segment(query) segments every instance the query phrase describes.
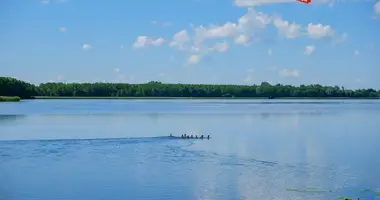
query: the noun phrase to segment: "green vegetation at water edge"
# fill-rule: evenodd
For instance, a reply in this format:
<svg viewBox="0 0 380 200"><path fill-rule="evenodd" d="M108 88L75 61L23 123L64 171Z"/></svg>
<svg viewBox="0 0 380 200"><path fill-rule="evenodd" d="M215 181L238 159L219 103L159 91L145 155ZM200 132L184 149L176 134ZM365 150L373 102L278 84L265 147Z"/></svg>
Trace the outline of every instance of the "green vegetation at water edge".
<svg viewBox="0 0 380 200"><path fill-rule="evenodd" d="M43 83L39 85L35 85L9 77L0 77L0 96L18 96L23 99L37 96L45 98L48 97L63 97L67 98L71 97L80 98L150 98L242 98L338 98L380 98L380 90L370 89L364 89L352 90L337 86L324 86L316 84L312 85L305 85L295 86L278 84L274 85L264 82L259 85L222 85L200 84L170 84L158 82L151 82L143 84L113 83L55 83Z"/></svg>
<svg viewBox="0 0 380 200"><path fill-rule="evenodd" d="M21 100L21 98L17 96L0 96L0 102L17 102Z"/></svg>
<svg viewBox="0 0 380 200"><path fill-rule="evenodd" d="M19 97L22 99L27 99L38 94L36 89L38 88L35 85L22 81L13 78L5 77L0 77L0 96L11 97Z"/></svg>

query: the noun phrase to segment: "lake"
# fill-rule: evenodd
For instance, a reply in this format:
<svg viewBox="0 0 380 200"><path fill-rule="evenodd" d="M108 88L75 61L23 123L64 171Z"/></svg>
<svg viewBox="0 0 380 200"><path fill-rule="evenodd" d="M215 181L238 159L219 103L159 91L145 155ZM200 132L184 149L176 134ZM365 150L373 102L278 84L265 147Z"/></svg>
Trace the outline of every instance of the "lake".
<svg viewBox="0 0 380 200"><path fill-rule="evenodd" d="M254 199L290 200L337 199L342 196L364 199L380 199L380 101L372 100L154 100L28 100L17 103L0 103L0 200L53 200L57 199L84 200L117 200L121 199L146 200L160 199L191 200L243 200ZM172 139L167 136L171 133L177 136L186 133L211 135L211 140L194 140Z"/></svg>

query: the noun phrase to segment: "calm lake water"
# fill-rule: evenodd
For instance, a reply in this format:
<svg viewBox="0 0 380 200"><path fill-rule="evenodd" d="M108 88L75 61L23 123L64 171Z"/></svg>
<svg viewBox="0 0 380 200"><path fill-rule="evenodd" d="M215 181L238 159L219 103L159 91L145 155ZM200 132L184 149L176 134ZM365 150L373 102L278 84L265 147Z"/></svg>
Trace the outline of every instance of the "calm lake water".
<svg viewBox="0 0 380 200"><path fill-rule="evenodd" d="M142 200L164 199L187 200L236 200L251 199L256 200L277 199L281 200L316 199L338 199L339 195L365 199L380 199L380 102L373 100L363 101L335 100L331 101L319 100L32 100L18 103L0 103L0 200L52 200L56 199L85 200L117 200L121 199ZM191 140L171 139L166 136L170 133L177 135L191 132L211 135L211 140Z"/></svg>

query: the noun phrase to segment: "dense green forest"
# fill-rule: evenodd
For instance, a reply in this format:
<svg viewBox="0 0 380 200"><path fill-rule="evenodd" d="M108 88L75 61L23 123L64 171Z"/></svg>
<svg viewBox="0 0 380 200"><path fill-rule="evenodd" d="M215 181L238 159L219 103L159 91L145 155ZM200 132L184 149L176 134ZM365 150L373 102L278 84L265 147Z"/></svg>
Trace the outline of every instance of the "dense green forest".
<svg viewBox="0 0 380 200"><path fill-rule="evenodd" d="M352 90L337 86L305 85L295 86L278 84L274 85L264 82L259 85L219 85L197 84L169 84L158 82L151 82L143 84L113 83L44 83L37 86L29 83L12 78L6 77L0 77L0 96L18 96L25 99L36 96L65 97L217 97L227 97L264 98L340 98L380 98L380 90L368 89L364 89Z"/></svg>
<svg viewBox="0 0 380 200"><path fill-rule="evenodd" d="M17 96L21 98L26 99L30 98L38 94L36 90L37 88L39 88L32 84L9 77L0 77L0 96L10 96L12 97Z"/></svg>

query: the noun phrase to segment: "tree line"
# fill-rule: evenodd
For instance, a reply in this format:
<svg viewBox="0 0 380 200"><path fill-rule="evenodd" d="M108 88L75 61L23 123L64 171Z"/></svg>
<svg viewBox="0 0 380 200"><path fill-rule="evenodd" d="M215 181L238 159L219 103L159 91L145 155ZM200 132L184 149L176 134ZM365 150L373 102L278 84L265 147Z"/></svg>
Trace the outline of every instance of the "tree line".
<svg viewBox="0 0 380 200"><path fill-rule="evenodd" d="M38 85L34 85L23 81L8 77L0 77L0 96L18 96L25 99L37 96L62 97L210 97L217 97L231 98L235 97L254 98L380 98L380 90L370 89L362 89L352 90L337 86L323 86L318 84L294 86L278 84L274 85L264 82L259 85L223 85L201 84L170 84L152 81L152 82L141 84L115 83L103 83L99 82L93 83L64 83L60 82L50 83L43 83Z"/></svg>

